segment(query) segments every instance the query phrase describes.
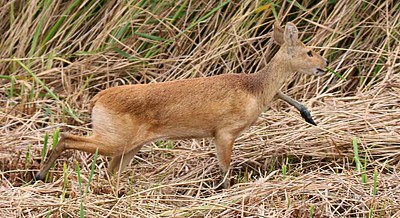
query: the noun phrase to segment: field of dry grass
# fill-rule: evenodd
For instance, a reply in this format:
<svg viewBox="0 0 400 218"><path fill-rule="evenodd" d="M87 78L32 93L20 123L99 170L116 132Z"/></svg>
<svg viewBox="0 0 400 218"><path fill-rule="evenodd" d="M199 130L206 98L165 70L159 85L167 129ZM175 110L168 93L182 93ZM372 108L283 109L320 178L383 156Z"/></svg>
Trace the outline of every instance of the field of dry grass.
<svg viewBox="0 0 400 218"><path fill-rule="evenodd" d="M311 217L400 217L400 2L392 0L277 1L271 5L268 0L218 1L164 0L122 1L118 4L112 1L88 1L15 0L0 2L0 143L0 217ZM263 68L277 50L271 39L271 29L274 22L284 24L290 20L298 26L303 41L325 56L330 62L331 73L320 78L298 75L289 78L282 91L308 106L318 127L306 124L295 109L277 99L262 115L266 122L249 129L236 141L232 163L234 186L227 190L216 189L220 177L212 139L172 141L159 141L145 145L126 171L116 178L106 175L109 158L73 151L65 152L51 171L47 183L31 181L40 166L42 157L57 141L59 131L87 135L91 133L90 117L87 111L89 99L105 88L125 84L150 83L228 73L254 73Z"/></svg>

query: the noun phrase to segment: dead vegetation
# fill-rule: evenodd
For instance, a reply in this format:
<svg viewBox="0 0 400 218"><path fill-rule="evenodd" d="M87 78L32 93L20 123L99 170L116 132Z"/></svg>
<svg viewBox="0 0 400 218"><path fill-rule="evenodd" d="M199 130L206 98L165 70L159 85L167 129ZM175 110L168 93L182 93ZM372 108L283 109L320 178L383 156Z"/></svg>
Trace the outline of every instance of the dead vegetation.
<svg viewBox="0 0 400 218"><path fill-rule="evenodd" d="M0 2L0 28L0 68L1 72L0 105L0 217L73 217L82 215L86 217L345 217L398 217L400 204L399 162L400 158L400 4L396 1L306 1L279 1L272 5L265 1L220 1L212 4L207 1L125 1L120 4L104 1L30 1L26 3L17 0ZM90 122L87 108L89 100L100 90L117 85L155 82L228 73L252 73L260 69L273 55L277 47L271 43L271 26L277 19L282 23L289 21L296 23L302 33L303 41L321 51L330 62L330 68L341 76L330 74L320 78L297 75L289 79L282 91L306 104L318 125L314 127L304 122L296 110L277 100L263 115L265 122L246 131L235 143L232 166L236 185L227 190L216 190L219 174L212 141L208 139L150 143L143 148L125 173L115 180L106 175L107 159L99 156L93 166L93 155L76 152L66 152L57 162L51 176L51 182L31 184L32 176L39 168L44 144L52 145L58 129L83 135L90 134Z"/></svg>

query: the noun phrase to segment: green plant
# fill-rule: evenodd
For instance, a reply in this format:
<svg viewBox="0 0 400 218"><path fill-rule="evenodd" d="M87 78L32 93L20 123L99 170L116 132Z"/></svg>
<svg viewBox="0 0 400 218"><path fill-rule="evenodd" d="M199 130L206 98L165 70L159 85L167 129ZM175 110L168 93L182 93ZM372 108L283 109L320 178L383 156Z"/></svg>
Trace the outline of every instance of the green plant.
<svg viewBox="0 0 400 218"><path fill-rule="evenodd" d="M81 199L80 206L80 217L83 218L85 217L85 209L84 204L86 196L89 190L90 184L91 184L95 168L98 155L98 149L96 149L96 151L94 155L88 180L86 186L85 190L83 190L83 183L81 177L81 171L78 161L76 164L76 168L78 180L78 185Z"/></svg>

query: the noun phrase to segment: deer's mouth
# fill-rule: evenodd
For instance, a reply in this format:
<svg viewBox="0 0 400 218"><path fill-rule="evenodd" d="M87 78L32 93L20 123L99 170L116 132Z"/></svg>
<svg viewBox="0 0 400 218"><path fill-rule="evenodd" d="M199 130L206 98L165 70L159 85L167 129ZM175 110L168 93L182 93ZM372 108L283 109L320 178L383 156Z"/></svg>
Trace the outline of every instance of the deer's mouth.
<svg viewBox="0 0 400 218"><path fill-rule="evenodd" d="M326 73L326 71L324 69L318 68L316 70L316 75L322 75Z"/></svg>

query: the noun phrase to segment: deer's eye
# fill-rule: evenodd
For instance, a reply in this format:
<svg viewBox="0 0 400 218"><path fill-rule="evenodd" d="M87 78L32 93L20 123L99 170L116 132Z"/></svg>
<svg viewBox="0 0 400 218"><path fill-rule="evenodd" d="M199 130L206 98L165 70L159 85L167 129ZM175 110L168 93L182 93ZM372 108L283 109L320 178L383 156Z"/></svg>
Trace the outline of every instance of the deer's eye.
<svg viewBox="0 0 400 218"><path fill-rule="evenodd" d="M307 52L307 54L309 57L313 57L312 51L311 50Z"/></svg>

